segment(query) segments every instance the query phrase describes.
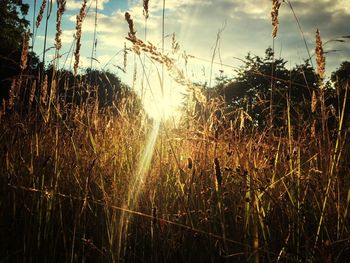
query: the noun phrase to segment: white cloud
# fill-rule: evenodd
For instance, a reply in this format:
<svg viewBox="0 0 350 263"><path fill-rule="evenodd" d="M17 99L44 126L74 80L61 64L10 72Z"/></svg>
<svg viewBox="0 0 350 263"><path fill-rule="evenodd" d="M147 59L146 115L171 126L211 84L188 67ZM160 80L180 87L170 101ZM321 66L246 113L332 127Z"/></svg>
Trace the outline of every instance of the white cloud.
<svg viewBox="0 0 350 263"><path fill-rule="evenodd" d="M269 1L253 0L249 0L251 1L241 1L237 2L236 1L237 5L234 9L234 12L241 12L252 18L267 19L265 18L270 17L271 7L271 2Z"/></svg>
<svg viewBox="0 0 350 263"><path fill-rule="evenodd" d="M67 0L66 3L66 7L68 10L72 10L79 9L82 7L83 1L81 0ZM105 6L103 6L111 0L98 0L97 3L97 8L100 10L104 10L105 8ZM87 2L87 6L95 7L96 0L90 0L88 1Z"/></svg>
<svg viewBox="0 0 350 263"><path fill-rule="evenodd" d="M79 1L73 0L68 0L66 3L66 8L69 10L80 9L82 5L83 4Z"/></svg>
<svg viewBox="0 0 350 263"><path fill-rule="evenodd" d="M73 40L74 42L74 38L75 30L64 30L62 31L61 40L63 44L68 44L72 43Z"/></svg>
<svg viewBox="0 0 350 263"><path fill-rule="evenodd" d="M271 30L271 1L252 0L248 1L230 0L167 0L165 14L165 35L176 33L176 38L182 48L180 52L185 51L197 58L189 58L188 76L196 75L208 81L210 62L218 30L227 22L220 39L220 50L223 63L234 67L242 63L232 57L244 58L248 52L264 57L264 52L267 47L272 45ZM292 4L302 28L311 53L313 53L315 30L319 28L324 41L343 35L350 35L350 32L346 23L350 18L350 0L319 0L316 4L306 0L294 0ZM128 26L125 20L125 12L119 9L117 4L114 10L102 11L98 13L97 34L97 49L98 59L102 64L123 48L125 41L130 48L131 44L125 38L128 32ZM280 8L280 22L278 34L275 43L275 49L278 54L290 61L292 65L302 62L308 55L296 21L289 5L285 1ZM163 0L149 1L149 9L150 15L147 21L147 40L160 48L162 36L162 16ZM142 0L129 0L128 11L133 18L138 37L144 40L145 21L143 10ZM89 12L83 23L82 56L89 57L91 52L92 40L92 35L95 25L95 20L93 12ZM333 68L340 63L340 53L332 53L327 58L327 68ZM71 43L75 29L71 30L63 30L62 43ZM72 8L80 9L82 1L70 0L66 3ZM344 50L343 57L350 53L349 44L345 43L340 47ZM171 37L166 37L165 42L166 53L171 47ZM121 66L123 62L122 55L117 58L113 59L113 64ZM106 7L107 0L98 0L100 10ZM227 74L233 73L232 68L228 67L223 68ZM70 21L74 24L77 16L69 16ZM90 66L90 58L81 63ZM214 76L221 67L214 66ZM338 49L336 45L330 45L326 48ZM218 54L214 60L219 61ZM178 64L184 64L182 59ZM206 76L201 76L204 71Z"/></svg>
<svg viewBox="0 0 350 263"><path fill-rule="evenodd" d="M121 12L117 12L117 13L110 16L103 14L102 13L98 14L97 27L97 32L104 33L108 32L109 33L120 33L123 27L127 28L127 25L125 21L124 16ZM83 32L94 32L95 26L95 18L94 14L90 13L84 18L84 19L82 27ZM70 16L69 19L70 21L75 23L76 21L76 16Z"/></svg>

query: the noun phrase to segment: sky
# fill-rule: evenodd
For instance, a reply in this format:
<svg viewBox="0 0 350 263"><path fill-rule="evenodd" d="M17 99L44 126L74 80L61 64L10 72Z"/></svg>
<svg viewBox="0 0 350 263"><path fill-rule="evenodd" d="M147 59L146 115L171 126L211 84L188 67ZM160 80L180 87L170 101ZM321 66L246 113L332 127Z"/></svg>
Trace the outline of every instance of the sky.
<svg viewBox="0 0 350 263"><path fill-rule="evenodd" d="M264 56L265 49L273 45L273 40L271 36L271 0L165 0L164 21L164 53L173 58L175 64L190 81L202 83L214 83L213 79L222 74L232 77L248 52L254 55ZM92 57L93 68L106 69L116 73L125 82L131 86L135 72L135 62L138 68L138 75L143 70L150 72L156 72L162 67L142 57L138 59L133 53L129 52L126 72L122 72L124 57L123 53L124 43L129 47L133 46L126 38L128 31L128 26L124 18L125 11L129 12L134 21L138 38L150 42L161 50L162 46L162 26L163 0L149 0L149 17L146 22L143 12L143 0L88 0L88 12L83 24L82 46L79 66L82 70L90 66ZM291 68L295 65L303 63L308 57L307 44L311 57L314 53L315 33L319 28L326 53L326 68L328 76L339 66L342 61L350 60L350 37L344 42L333 41L342 37L350 35L350 0L286 0L281 3L279 14L279 29L274 44L276 57L281 57L289 62L285 65ZM75 24L76 18L83 0L67 0L66 11L63 18L63 33L62 37L63 47L61 53L60 66L69 67L73 65L72 51L68 52L74 42ZM54 42L55 28L56 2L53 0L53 10L48 23L47 47L52 47ZM44 32L45 24L43 20L36 33L34 49L39 56L43 52ZM27 19L32 20L36 16L42 0L24 0L31 6ZM94 31L95 27L96 1L97 1L97 41L96 50L92 53ZM173 33L180 48L175 54L171 52L172 37ZM54 49L47 51L47 62L54 58ZM150 78L157 78L157 74L153 74L149 73ZM301 32L302 30L306 43L305 45ZM36 14L33 13L36 2ZM297 17L301 30L298 28ZM187 54L187 63L184 58ZM213 58L214 65L210 64Z"/></svg>

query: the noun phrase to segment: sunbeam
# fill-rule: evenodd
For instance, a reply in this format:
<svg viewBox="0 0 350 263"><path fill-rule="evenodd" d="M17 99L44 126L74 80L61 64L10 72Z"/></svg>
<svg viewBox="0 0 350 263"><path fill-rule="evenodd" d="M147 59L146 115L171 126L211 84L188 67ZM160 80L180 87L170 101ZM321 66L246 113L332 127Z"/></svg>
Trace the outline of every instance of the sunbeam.
<svg viewBox="0 0 350 263"><path fill-rule="evenodd" d="M154 153L154 149L158 135L160 126L160 122L155 121L146 142L145 147L138 164L136 172L134 176L131 181L128 192L127 199L124 204L123 207L130 210L134 210L135 206L137 205L138 199L139 194L145 179L145 176L147 172L152 159ZM118 253L120 256L121 250L122 239L126 237L128 230L128 226L130 218L131 213L126 213L123 211L121 215L119 227L119 242Z"/></svg>

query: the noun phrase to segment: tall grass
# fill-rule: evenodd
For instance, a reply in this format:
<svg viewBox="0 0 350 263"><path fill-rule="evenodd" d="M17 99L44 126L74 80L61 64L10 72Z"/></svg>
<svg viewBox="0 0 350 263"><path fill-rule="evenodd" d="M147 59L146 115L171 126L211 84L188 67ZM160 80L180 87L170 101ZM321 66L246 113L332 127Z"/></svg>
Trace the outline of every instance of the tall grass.
<svg viewBox="0 0 350 263"><path fill-rule="evenodd" d="M345 262L350 254L350 192L347 165L349 150L348 131L343 129L349 85L344 86L345 95L337 117L335 138L327 138L332 131L327 125L328 114L322 101L322 85L324 62L321 51L322 43L318 32L316 41L317 65L320 78L319 94L313 94L311 113L316 118L295 135L297 127L292 126L290 97L286 97L286 122L279 131L270 126L260 129L244 125L250 117L241 109L228 113L222 98L206 96L204 91L189 82L164 53L164 42L160 52L155 46L138 39L130 13L125 13L129 28L128 38L137 57L151 60L168 71L175 80L191 90L187 103L188 108L176 130L165 121L157 125L156 135L151 140L148 134L154 134L155 121L150 120L143 111L135 107L136 99L131 93L125 94L120 104L101 108L88 81L76 77L74 87L70 87L56 68L51 79L46 75L30 78L25 73L13 80L10 96L1 112L0 140L2 149L0 153L0 234L2 238L0 245L0 261L49 262L181 262ZM74 74L78 73L81 42L81 29L86 12L86 0L77 17ZM60 20L64 11L65 1L60 1L57 17L56 53L58 58L60 47ZM24 38L21 69L26 70L29 37ZM274 0L273 39L277 33L279 3ZM72 90L72 98L80 91L89 94L78 103L68 99L67 90ZM46 4L43 0L36 22L36 29L40 25ZM63 93L57 88L60 81L66 82ZM148 1L144 1L144 14L148 17ZM321 101L321 112L316 108ZM51 19L48 12L46 23ZM125 64L127 52L124 48ZM164 19L162 36L164 40Z"/></svg>

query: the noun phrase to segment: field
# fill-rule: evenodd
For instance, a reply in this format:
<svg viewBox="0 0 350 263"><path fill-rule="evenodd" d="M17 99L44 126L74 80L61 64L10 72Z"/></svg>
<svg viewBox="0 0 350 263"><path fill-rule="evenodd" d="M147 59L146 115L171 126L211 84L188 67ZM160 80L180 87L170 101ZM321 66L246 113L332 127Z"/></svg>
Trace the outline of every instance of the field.
<svg viewBox="0 0 350 263"><path fill-rule="evenodd" d="M325 62L321 36L317 30L314 48L316 60L315 70L309 68L315 79L313 88L302 104L295 104L290 90L280 91L275 62L268 64L267 90L261 106L257 100L228 103L224 91L229 82L215 88L201 86L188 80L162 48L142 40L134 28L132 14L126 13L124 23L130 29L126 41L132 46L124 52L156 64L159 71L159 82L163 90L164 71L188 91L177 116L150 116L142 100L132 88L121 85L119 89L104 93L102 85L112 86L113 74L90 69L86 74L78 73L78 64L74 64L73 72L51 65L45 68L30 69L29 34L24 34L19 65L20 73L12 78L8 96L4 96L0 117L0 262L347 262L350 255L350 196L349 83L345 81L331 84L324 79ZM79 64L80 34L86 10L83 3L78 16L74 60ZM278 1L272 1L272 37L276 38L278 21ZM58 22L64 11L63 1L58 1L63 8L57 12ZM305 77L298 85L304 88L309 85ZM295 84L287 75L286 88ZM59 40L55 47L58 55L60 51ZM61 26L57 23L58 40ZM41 23L39 11L37 23Z"/></svg>

